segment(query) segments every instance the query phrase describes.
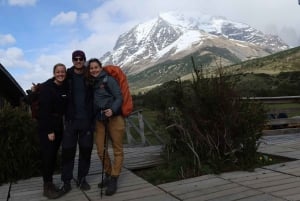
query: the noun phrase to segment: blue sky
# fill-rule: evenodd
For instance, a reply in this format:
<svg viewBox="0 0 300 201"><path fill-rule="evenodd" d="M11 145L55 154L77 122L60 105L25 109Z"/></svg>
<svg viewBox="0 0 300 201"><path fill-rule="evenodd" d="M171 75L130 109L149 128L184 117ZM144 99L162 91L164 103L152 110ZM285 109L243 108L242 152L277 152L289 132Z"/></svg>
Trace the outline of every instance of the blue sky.
<svg viewBox="0 0 300 201"><path fill-rule="evenodd" d="M161 13L171 11L198 12L206 14L223 16L231 20L248 24L266 33L278 34L285 42L292 46L300 46L300 7L297 0L253 0L249 1L243 0L180 0L0 0L0 62L12 75L24 90L30 87L32 82L41 82L52 76L52 66L59 62L71 67L71 54L74 49L81 49L85 51L88 58L95 57L99 58L105 53L112 50L119 35L129 30L139 23L156 17Z"/></svg>

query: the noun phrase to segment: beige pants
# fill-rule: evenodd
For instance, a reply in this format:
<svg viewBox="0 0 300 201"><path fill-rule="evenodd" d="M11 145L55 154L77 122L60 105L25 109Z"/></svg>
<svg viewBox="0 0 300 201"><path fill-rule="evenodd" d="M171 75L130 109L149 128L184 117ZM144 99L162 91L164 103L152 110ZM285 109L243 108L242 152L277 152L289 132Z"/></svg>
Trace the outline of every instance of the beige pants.
<svg viewBox="0 0 300 201"><path fill-rule="evenodd" d="M105 151L104 172L110 175L115 176L119 176L121 172L122 167L124 158L123 147L123 138L125 131L125 122L124 118L120 115L118 116L114 116L110 118L108 122L108 126L109 136L112 141L113 153L114 157L112 165L111 160L108 154L108 150ZM99 158L103 163L103 157L105 133L105 126L103 121L96 121L96 137L95 139Z"/></svg>

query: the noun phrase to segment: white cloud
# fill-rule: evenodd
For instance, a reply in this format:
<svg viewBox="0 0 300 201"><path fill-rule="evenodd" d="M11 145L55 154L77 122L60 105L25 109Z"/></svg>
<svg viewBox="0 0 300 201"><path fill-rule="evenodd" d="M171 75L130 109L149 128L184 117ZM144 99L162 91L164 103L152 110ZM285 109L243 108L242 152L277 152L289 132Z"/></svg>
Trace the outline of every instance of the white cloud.
<svg viewBox="0 0 300 201"><path fill-rule="evenodd" d="M14 6L32 6L36 4L37 0L8 0L9 5Z"/></svg>
<svg viewBox="0 0 300 201"><path fill-rule="evenodd" d="M10 45L15 43L16 41L14 37L10 34L2 35L0 33L0 46L6 45Z"/></svg>
<svg viewBox="0 0 300 201"><path fill-rule="evenodd" d="M81 13L79 18L82 20L85 20L89 19L89 14L87 13Z"/></svg>
<svg viewBox="0 0 300 201"><path fill-rule="evenodd" d="M50 24L55 26L56 25L71 25L75 23L77 19L77 13L73 11L72 11L65 13L66 12L62 12L60 13L52 19Z"/></svg>
<svg viewBox="0 0 300 201"><path fill-rule="evenodd" d="M64 60L60 57L55 55L40 55L38 59L32 63L26 60L23 51L19 48L14 47L4 50L0 49L0 53L1 63L9 72L13 72L13 76L24 90L30 88L33 83L37 83L42 82L46 80L52 76L52 71L54 64L58 62Z"/></svg>
<svg viewBox="0 0 300 201"><path fill-rule="evenodd" d="M32 67L32 64L25 59L24 56L22 49L16 47L12 47L5 50L1 50L0 48L0 54L1 62L4 66L5 68L10 69L8 68L13 69L24 68L28 70L29 69Z"/></svg>

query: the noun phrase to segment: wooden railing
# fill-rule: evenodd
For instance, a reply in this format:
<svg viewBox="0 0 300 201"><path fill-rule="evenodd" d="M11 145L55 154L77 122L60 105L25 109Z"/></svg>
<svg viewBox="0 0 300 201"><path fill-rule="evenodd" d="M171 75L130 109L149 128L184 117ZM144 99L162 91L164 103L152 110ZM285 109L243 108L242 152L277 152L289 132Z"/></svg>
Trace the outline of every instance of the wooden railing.
<svg viewBox="0 0 300 201"><path fill-rule="evenodd" d="M300 114L300 107L292 107L284 108L272 107L272 104L286 104L293 103L300 104L300 96L280 96L278 97L251 97L246 99L261 101L269 106L269 110L267 115L271 117L273 115L274 118L269 118L266 124L266 129L262 132L265 134L279 134L295 132L300 132L300 115L293 115L296 113ZM164 141L158 131L154 129L151 125L142 114L143 110L137 110L132 113L126 120L126 134L127 144L134 145L142 145L144 146L153 144L149 141L149 136L156 139L159 144L164 144ZM287 118L278 118L278 114L287 114ZM148 134L146 136L146 129Z"/></svg>
<svg viewBox="0 0 300 201"><path fill-rule="evenodd" d="M163 144L164 142L159 133L154 129L153 128L143 115L141 110L137 110L132 113L129 117L125 119L126 123L126 133L127 143L131 145L137 145L135 144L142 145L151 145L153 144L146 135L145 132L147 129L147 133L150 133L152 139L154 137L159 144Z"/></svg>
<svg viewBox="0 0 300 201"><path fill-rule="evenodd" d="M265 103L271 104L274 103L272 104L279 103L281 104L286 103L300 103L300 96L278 96L276 97L250 97L249 99L253 100L257 100L261 101Z"/></svg>
<svg viewBox="0 0 300 201"><path fill-rule="evenodd" d="M256 100L260 101L268 105L269 109L268 114L267 114L269 118L266 124L266 128L264 131L265 134L281 134L295 132L299 132L300 124L300 116L297 115L297 113L300 114L300 106L298 107L281 107L283 108L276 107L272 107L272 104L278 104L287 105L293 103L300 104L300 96L281 96L277 97L253 97L248 99Z"/></svg>

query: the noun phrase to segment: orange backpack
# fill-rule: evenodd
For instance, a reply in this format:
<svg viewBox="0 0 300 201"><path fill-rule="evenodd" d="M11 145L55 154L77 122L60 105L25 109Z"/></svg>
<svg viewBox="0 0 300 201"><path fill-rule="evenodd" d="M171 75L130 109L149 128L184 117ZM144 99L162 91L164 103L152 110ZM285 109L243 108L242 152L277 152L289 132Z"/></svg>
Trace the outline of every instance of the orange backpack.
<svg viewBox="0 0 300 201"><path fill-rule="evenodd" d="M121 111L122 109L122 115L125 117L129 116L133 110L133 104L132 97L130 93L129 86L127 81L127 77L120 67L119 66L111 65L106 65L108 66L103 66L103 69L111 76L115 78L118 82L122 93L123 99L123 101Z"/></svg>

